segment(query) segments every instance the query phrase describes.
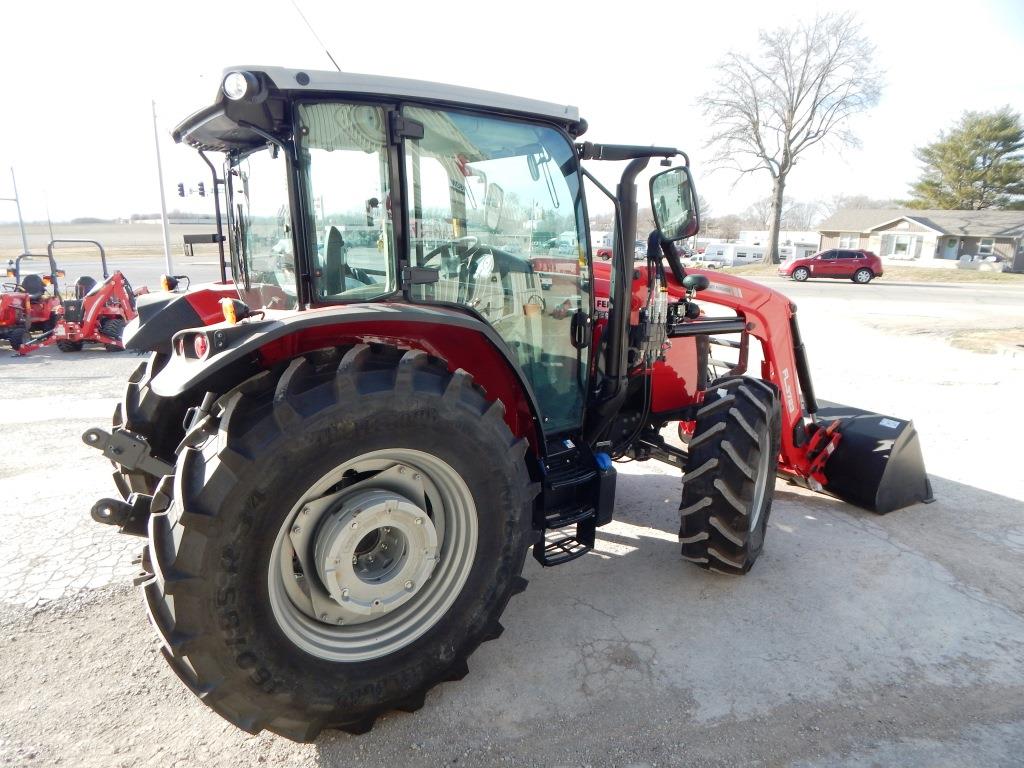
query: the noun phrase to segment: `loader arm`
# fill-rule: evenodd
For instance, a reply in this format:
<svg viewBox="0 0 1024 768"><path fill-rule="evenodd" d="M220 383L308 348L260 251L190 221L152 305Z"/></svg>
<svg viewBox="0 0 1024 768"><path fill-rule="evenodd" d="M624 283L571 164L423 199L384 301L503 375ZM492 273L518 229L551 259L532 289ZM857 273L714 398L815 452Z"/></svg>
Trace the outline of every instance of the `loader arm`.
<svg viewBox="0 0 1024 768"><path fill-rule="evenodd" d="M881 513L934 499L924 465L919 440L912 422L847 406L834 406L818 409L796 318L796 306L782 294L752 281L715 271L702 273L709 279L709 286L698 294L698 302L730 308L746 321L746 332L761 342L763 353L761 378L774 384L779 390L782 423L778 472L815 490L822 490L857 505ZM672 293L683 290L674 277L669 278Z"/></svg>
<svg viewBox="0 0 1024 768"><path fill-rule="evenodd" d="M812 460L808 457L810 442L802 396L807 396L800 384L810 382L809 373L805 370L801 375L791 328L795 322L796 306L784 295L752 281L715 271L688 270L692 274L703 274L709 279L709 287L698 294L698 303L719 305L734 310L747 321L746 331L761 342L764 360L761 378L774 384L779 390L782 413L781 460L779 470L809 478L812 473ZM673 276L669 276L670 290L684 292ZM813 408L813 394L807 399Z"/></svg>

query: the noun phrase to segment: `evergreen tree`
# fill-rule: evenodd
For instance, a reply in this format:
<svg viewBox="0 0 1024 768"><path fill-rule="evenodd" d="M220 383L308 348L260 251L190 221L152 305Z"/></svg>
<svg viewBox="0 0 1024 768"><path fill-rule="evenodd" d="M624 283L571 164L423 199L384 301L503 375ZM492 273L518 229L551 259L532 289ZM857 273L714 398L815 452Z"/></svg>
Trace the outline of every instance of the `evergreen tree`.
<svg viewBox="0 0 1024 768"><path fill-rule="evenodd" d="M911 188L910 207L961 210L977 210L995 208L1024 208L1024 126L1019 115L1007 106L990 113L966 112L952 131L940 133L939 140L916 150L916 156L924 165L923 175Z"/></svg>

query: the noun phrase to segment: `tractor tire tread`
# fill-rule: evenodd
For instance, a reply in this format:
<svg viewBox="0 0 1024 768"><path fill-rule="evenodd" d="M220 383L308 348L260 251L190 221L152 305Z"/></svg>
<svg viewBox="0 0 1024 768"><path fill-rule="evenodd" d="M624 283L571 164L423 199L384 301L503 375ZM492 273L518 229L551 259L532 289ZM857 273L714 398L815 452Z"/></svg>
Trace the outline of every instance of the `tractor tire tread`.
<svg viewBox="0 0 1024 768"><path fill-rule="evenodd" d="M689 443L680 509L680 541L683 558L706 569L736 575L748 572L760 553L771 507L775 473L774 463L770 465L760 513L752 534L750 522L758 471L763 465L761 451L762 437L767 429L769 449L776 457L779 451L780 415L777 391L771 384L751 377L729 376L710 383L706 391L705 404L698 414L694 436Z"/></svg>
<svg viewBox="0 0 1024 768"><path fill-rule="evenodd" d="M252 734L265 729L296 741L310 742L326 727L356 734L368 732L378 716L392 709L414 711L422 706L428 690L443 682L461 680L469 671L467 660L482 642L499 638L504 629L498 619L510 598L526 589L527 581L521 574L529 544L533 541L530 509L540 486L530 480L525 460L526 440L514 437L503 422L504 407L481 397L482 390L464 370L449 371L446 362L416 350L403 352L383 345L358 344L346 350L335 367L320 371L305 358L298 358L279 370L275 381L260 373L258 385L240 385L218 400L201 445L182 446L170 495L167 489L170 476L159 485L170 509L150 518L149 558L153 577L142 586L149 616L161 639L165 659L189 689L231 723ZM215 656L223 639L204 613L212 599L205 593L204 564L221 529L220 507L234 491L239 476L248 471L267 444L305 425L353 394L401 390L438 394L440 400L476 419L502 421L490 431L505 434L507 457L519 474L515 503L524 510L518 522L519 549L513 557L491 621L468 635L465 643L443 667L427 676L419 688L365 711L337 710L315 712L301 700L302 690L253 695L251 673L223 665Z"/></svg>

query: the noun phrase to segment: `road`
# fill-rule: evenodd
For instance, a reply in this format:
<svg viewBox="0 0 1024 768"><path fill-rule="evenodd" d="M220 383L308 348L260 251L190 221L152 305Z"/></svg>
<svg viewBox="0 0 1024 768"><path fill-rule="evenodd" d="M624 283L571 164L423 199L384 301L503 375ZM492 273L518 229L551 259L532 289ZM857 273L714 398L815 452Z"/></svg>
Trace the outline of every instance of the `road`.
<svg viewBox="0 0 1024 768"><path fill-rule="evenodd" d="M798 303L819 396L916 420L937 501L879 517L820 495L778 483L765 552L751 573L739 579L707 573L680 561L676 538L679 472L652 462L620 465L615 522L600 530L596 551L573 563L547 571L528 561L529 589L505 611L505 633L472 656L468 678L433 690L419 713L386 715L365 737L326 733L315 744L298 746L267 734L251 737L224 723L186 691L163 662L131 578L140 543L88 520L92 500L113 493L108 464L78 438L86 427L106 423L136 357L97 351L65 356L51 347L25 359L0 356L0 395L7 459L0 471L0 701L0 761L16 765L153 766L185 765L382 766L420 765L549 766L1017 766L1024 748L1024 484L1016 426L1024 383L1024 358L1006 349L990 355L952 347L946 332L908 332L903 323L955 317L962 331L979 323L1020 322L1020 292L1002 288L855 286L840 283L778 284Z"/></svg>

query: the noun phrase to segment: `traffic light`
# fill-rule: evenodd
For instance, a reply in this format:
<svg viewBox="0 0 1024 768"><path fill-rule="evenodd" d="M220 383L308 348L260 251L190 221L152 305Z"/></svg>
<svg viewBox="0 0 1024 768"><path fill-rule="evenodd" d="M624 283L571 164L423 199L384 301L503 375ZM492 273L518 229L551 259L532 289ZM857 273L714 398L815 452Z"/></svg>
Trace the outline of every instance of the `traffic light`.
<svg viewBox="0 0 1024 768"><path fill-rule="evenodd" d="M185 197L185 193L184 184L182 183L178 183L177 186L177 192L179 197Z"/></svg>
<svg viewBox="0 0 1024 768"><path fill-rule="evenodd" d="M205 197L206 194L204 182L200 181L198 184L198 193L200 197Z"/></svg>

